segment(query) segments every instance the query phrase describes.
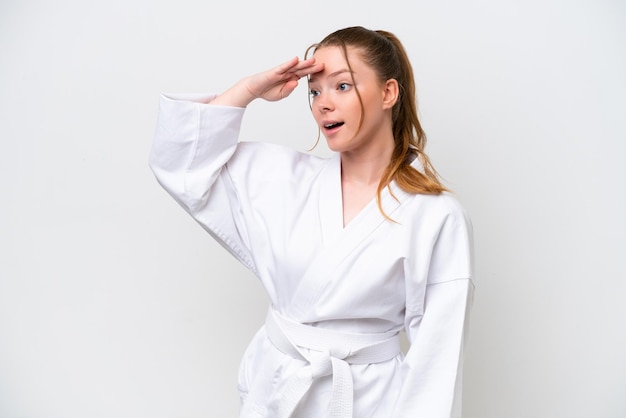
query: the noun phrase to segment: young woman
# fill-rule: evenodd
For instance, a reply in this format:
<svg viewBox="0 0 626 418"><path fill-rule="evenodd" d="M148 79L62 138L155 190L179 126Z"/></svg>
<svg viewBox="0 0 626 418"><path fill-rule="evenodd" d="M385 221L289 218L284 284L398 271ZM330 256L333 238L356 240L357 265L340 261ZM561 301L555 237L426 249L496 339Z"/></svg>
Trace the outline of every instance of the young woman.
<svg viewBox="0 0 626 418"><path fill-rule="evenodd" d="M214 237L261 280L272 303L265 323L254 337L245 354L240 369L241 417L459 417L461 413L462 351L472 291L472 241L470 221L460 204L445 190L424 151L425 137L418 120L412 69L402 44L390 33L351 26L331 34L313 48L313 58L302 60L296 58L267 71L243 79L222 94L192 97L162 97L157 132L149 161L160 184ZM253 99L281 100L292 92L302 77L308 77L312 114L335 155L325 159L267 143L238 141L238 133L245 108ZM405 355L399 348L398 334L404 328L411 346Z"/></svg>

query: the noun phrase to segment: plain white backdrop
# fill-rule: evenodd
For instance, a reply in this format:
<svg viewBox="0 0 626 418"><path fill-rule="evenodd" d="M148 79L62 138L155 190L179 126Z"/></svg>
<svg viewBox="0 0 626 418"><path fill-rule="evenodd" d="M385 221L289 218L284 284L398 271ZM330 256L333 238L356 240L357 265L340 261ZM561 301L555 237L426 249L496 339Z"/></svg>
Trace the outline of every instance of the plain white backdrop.
<svg viewBox="0 0 626 418"><path fill-rule="evenodd" d="M109 0L105 2L1 0L0 13L0 418L235 417L237 413L236 373L241 353L264 318L267 301L256 279L194 223L158 185L146 165L155 125L159 92L219 92L247 74L263 70L299 54L331 31L353 24L395 32L404 43L415 66L420 108L433 162L471 214L476 232L477 289L466 361L464 417L473 418L623 418L626 414L626 189L623 160L626 149L626 7L624 1L508 0L395 1L211 1ZM282 143L304 150L313 144L317 133L307 109L305 85L280 104L252 103L244 122L242 138Z"/></svg>

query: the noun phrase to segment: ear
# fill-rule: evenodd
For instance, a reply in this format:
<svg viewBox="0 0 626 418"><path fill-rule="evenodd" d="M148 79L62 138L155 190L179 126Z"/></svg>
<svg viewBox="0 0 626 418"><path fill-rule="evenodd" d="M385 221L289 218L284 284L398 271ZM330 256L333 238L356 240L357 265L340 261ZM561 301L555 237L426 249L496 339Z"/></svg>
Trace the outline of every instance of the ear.
<svg viewBox="0 0 626 418"><path fill-rule="evenodd" d="M398 99L399 95L399 88L397 80L393 79L389 79L384 83L382 92L383 94L383 109L390 109L394 106Z"/></svg>

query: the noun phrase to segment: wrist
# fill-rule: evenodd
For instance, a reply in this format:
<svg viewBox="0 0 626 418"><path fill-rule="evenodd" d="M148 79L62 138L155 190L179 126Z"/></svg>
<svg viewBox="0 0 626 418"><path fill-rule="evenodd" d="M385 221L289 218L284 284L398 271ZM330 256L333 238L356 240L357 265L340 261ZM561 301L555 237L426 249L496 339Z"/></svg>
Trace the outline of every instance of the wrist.
<svg viewBox="0 0 626 418"><path fill-rule="evenodd" d="M212 104L239 107L247 107L256 97L250 91L247 86L247 79L242 79L230 88L218 96L211 102Z"/></svg>

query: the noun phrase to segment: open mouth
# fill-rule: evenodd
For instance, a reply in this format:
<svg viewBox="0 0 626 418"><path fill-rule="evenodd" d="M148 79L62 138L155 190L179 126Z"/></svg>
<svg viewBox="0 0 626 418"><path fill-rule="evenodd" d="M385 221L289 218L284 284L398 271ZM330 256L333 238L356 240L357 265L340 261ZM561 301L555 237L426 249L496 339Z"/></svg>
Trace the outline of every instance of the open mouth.
<svg viewBox="0 0 626 418"><path fill-rule="evenodd" d="M342 126L345 123L341 122L335 122L333 123L325 124L323 125L325 129L329 130L332 129Z"/></svg>

